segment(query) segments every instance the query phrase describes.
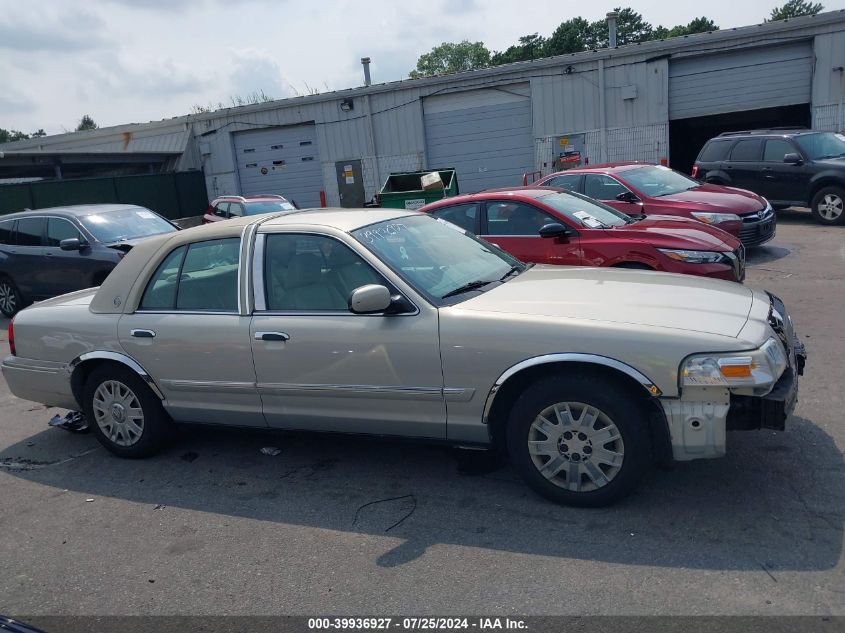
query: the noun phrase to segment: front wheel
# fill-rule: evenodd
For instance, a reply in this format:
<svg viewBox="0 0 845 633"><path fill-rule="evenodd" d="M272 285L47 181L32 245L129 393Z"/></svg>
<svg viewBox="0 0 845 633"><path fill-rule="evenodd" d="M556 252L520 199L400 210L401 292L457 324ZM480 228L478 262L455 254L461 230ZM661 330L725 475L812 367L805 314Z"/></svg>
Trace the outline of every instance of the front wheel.
<svg viewBox="0 0 845 633"><path fill-rule="evenodd" d="M821 224L832 225L845 223L845 191L841 187L833 186L823 188L816 193L811 203L811 210L813 215Z"/></svg>
<svg viewBox="0 0 845 633"><path fill-rule="evenodd" d="M574 375L547 378L528 388L515 402L509 418L507 439L510 455L523 478L539 494L558 503L575 506L594 507L609 505L626 496L640 479L648 462L647 422L640 405L628 392L624 385L602 379Z"/></svg>
<svg viewBox="0 0 845 633"><path fill-rule="evenodd" d="M121 365L109 363L96 368L86 380L83 396L84 412L98 440L111 452L123 457L136 458L149 456L158 451L166 439L170 428L170 421L158 398L137 374L130 369Z"/></svg>

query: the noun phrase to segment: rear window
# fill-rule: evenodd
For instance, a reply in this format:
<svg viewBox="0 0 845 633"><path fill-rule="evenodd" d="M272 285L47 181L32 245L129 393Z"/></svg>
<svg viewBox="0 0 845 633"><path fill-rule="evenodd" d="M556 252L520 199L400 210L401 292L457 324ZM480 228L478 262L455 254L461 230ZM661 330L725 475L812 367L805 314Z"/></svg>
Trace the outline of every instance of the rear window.
<svg viewBox="0 0 845 633"><path fill-rule="evenodd" d="M726 157L730 148L731 142L726 140L712 140L707 143L702 150L697 158L697 162L713 162L725 160Z"/></svg>
<svg viewBox="0 0 845 633"><path fill-rule="evenodd" d="M757 161L761 159L763 139L748 139L738 141L731 152L730 161Z"/></svg>

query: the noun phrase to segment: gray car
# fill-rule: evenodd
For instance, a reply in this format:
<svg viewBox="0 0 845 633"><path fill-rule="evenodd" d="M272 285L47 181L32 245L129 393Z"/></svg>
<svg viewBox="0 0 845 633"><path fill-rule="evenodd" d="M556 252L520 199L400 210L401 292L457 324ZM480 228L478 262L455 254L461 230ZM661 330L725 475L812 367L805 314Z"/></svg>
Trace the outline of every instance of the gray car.
<svg viewBox="0 0 845 633"><path fill-rule="evenodd" d="M450 223L418 213L387 209L345 210L326 209L237 219L149 239L132 249L101 287L47 300L19 313L9 330L12 353L1 366L12 393L24 399L84 411L99 440L112 452L129 458L150 455L162 446L174 421L395 436L507 451L526 481L539 493L558 502L579 505L605 505L628 494L650 462L718 457L726 452L726 429L782 428L795 403L803 355L783 304L774 296L731 283L657 272L526 265Z"/></svg>

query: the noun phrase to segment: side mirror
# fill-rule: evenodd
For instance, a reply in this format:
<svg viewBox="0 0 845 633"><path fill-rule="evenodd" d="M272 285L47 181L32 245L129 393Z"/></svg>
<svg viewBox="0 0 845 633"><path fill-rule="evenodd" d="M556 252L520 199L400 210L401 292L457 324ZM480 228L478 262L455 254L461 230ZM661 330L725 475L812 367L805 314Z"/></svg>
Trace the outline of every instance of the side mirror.
<svg viewBox="0 0 845 633"><path fill-rule="evenodd" d="M539 228L539 236L543 238L551 238L566 237L572 235L573 231L562 224L558 223L549 223Z"/></svg>
<svg viewBox="0 0 845 633"><path fill-rule="evenodd" d="M389 289L382 285L372 284L368 284L355 289L350 295L348 302L348 306L350 311L356 314L368 314L384 312L391 306L392 300Z"/></svg>
<svg viewBox="0 0 845 633"><path fill-rule="evenodd" d="M78 251L82 249L83 243L77 238L69 238L60 241L60 249L64 251Z"/></svg>
<svg viewBox="0 0 845 633"><path fill-rule="evenodd" d="M633 192L629 191L625 191L616 195L616 199L622 202L635 203L640 202L640 200Z"/></svg>
<svg viewBox="0 0 845 633"><path fill-rule="evenodd" d="M784 155L783 162L788 164L799 165L803 164L803 160L798 153L788 153Z"/></svg>

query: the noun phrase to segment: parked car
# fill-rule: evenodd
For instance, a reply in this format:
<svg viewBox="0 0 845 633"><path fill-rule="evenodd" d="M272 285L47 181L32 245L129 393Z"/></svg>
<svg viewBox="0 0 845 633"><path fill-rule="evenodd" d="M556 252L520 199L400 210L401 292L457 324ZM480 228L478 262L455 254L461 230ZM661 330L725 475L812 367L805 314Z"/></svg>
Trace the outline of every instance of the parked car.
<svg viewBox="0 0 845 633"><path fill-rule="evenodd" d="M0 217L0 312L9 318L31 302L94 286L99 286L130 248L145 237L177 231L178 227L151 210L136 205L118 204L93 204L29 210Z"/></svg>
<svg viewBox="0 0 845 633"><path fill-rule="evenodd" d="M698 275L742 282L745 272L745 252L739 240L712 226L673 216L632 217L582 195L555 188L521 188L497 190L448 198L423 207L421 211L451 222L481 237L525 262L552 264L636 268Z"/></svg>
<svg viewBox="0 0 845 633"><path fill-rule="evenodd" d="M636 484L650 460L711 458L725 454L726 429L783 428L795 402L804 356L783 303L774 295L717 280L644 271L527 265L454 225L421 213L392 209L329 209L242 218L150 239L132 249L101 287L48 300L20 312L9 326L10 355L1 364L9 389L18 397L58 407L83 410L99 442L119 456L149 456L161 446L173 421L400 436L468 446L505 448L532 489L558 502L598 506L622 498ZM64 335L61 346L46 340L46 333Z"/></svg>
<svg viewBox="0 0 845 633"><path fill-rule="evenodd" d="M211 223L236 217L249 216L288 210L293 210L297 207L281 195L266 194L245 197L239 196L221 196L211 202L202 219L203 224Z"/></svg>
<svg viewBox="0 0 845 633"><path fill-rule="evenodd" d="M690 218L706 224L714 225L740 239L746 248L762 244L775 237L776 219L772 208L767 200L749 191L712 184L705 184L663 166L643 163L618 163L569 170L549 175L536 182L533 186L551 186L562 187L601 201L629 215L673 215Z"/></svg>
<svg viewBox="0 0 845 633"><path fill-rule="evenodd" d="M766 196L775 207L801 206L810 208L815 218L822 224L845 224L845 135L801 129L771 129L724 133L706 143L699 154L693 168L692 175L707 182L741 187Z"/></svg>

